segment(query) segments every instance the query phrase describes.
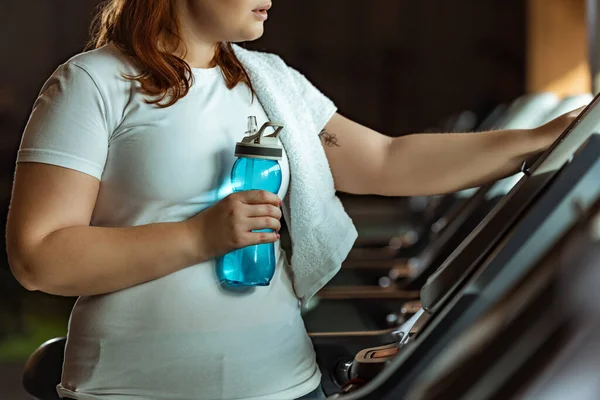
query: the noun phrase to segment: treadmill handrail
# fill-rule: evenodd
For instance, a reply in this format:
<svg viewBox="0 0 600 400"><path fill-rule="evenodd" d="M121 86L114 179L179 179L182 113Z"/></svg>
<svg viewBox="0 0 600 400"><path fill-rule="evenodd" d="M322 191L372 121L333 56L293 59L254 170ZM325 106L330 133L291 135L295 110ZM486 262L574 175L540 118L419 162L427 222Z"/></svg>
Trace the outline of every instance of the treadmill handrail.
<svg viewBox="0 0 600 400"><path fill-rule="evenodd" d="M523 172L530 176L533 172L542 173L547 172L552 168L556 168L556 162L560 163L560 155L555 151L560 147L565 151L573 153L583 144L584 140L581 140L582 133L588 133L586 140L591 133L600 132L600 118L593 118L591 117L600 114L600 94L597 94L592 101L566 129L552 145L543 153L542 153L530 167L526 167Z"/></svg>
<svg viewBox="0 0 600 400"><path fill-rule="evenodd" d="M434 281L440 277L450 273L456 275L459 268L463 271L469 270L472 264L477 263L484 259L484 255L489 254L490 248L497 243L499 239L488 244L487 249L480 249L486 254L482 254L475 260L466 260L467 265L458 265L457 261L462 261L460 254L467 250L486 227L491 222L497 217L511 200L512 196L523 187L527 187L528 177L546 174L550 175L556 173L590 137L594 133L600 131L600 94L590 104L567 128L549 149L540 156L533 166L525 171L527 176L522 178L513 188L483 220L448 258L435 273L431 275L421 291L424 308L432 310L442 297L437 296L433 298L425 299L431 285L440 285ZM506 225L504 230L498 232L498 236L504 235L508 229ZM509 226L513 221L506 221ZM520 211L526 209L524 204ZM514 221L519 215L513 216Z"/></svg>

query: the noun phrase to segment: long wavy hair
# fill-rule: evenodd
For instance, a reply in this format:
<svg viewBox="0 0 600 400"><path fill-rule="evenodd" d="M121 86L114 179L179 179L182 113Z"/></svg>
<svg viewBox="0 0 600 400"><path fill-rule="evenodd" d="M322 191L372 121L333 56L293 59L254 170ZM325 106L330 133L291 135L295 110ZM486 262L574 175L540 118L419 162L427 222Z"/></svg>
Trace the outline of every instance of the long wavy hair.
<svg viewBox="0 0 600 400"><path fill-rule="evenodd" d="M105 0L100 6L91 28L92 38L87 47L88 49L99 48L111 42L124 53L133 58L141 69L140 75L123 75L126 79L138 81L141 85L142 89L149 97L146 102L162 108L171 106L188 93L192 84L193 75L190 66L183 59L172 54L174 50L182 47L179 22L176 16L174 0ZM236 56L229 42L222 42L217 45L214 61L220 68L230 90L240 83L247 84L254 98L254 92L248 73Z"/></svg>

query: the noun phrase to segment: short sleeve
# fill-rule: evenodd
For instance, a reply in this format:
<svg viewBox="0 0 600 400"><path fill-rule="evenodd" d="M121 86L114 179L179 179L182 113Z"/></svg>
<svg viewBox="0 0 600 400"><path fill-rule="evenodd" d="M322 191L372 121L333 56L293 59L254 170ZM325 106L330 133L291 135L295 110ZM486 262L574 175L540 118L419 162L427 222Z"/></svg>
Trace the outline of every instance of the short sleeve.
<svg viewBox="0 0 600 400"><path fill-rule="evenodd" d="M109 133L107 127L106 112L103 98L96 84L88 72L74 62L70 62L59 67L44 85L35 103L23 135L16 162L36 162L50 164L76 170L101 179L107 157Z"/></svg>
<svg viewBox="0 0 600 400"><path fill-rule="evenodd" d="M312 118L317 128L319 133L325 126L333 116L337 110L337 108L332 100L331 100L318 89L303 75L292 67L288 67L294 81L312 115Z"/></svg>

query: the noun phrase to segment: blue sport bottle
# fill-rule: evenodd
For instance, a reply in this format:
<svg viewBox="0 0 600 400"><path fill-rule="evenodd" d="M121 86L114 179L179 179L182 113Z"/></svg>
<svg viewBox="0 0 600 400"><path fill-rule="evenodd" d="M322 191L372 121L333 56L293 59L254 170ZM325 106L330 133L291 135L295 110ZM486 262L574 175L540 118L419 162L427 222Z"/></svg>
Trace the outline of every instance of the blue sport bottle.
<svg viewBox="0 0 600 400"><path fill-rule="evenodd" d="M278 194L282 181L282 173L279 161L282 157L283 152L278 137L284 125L270 122L265 123L257 133L256 117L252 116L248 119L248 136L236 144L235 154L238 158L234 164L231 174L231 183L234 192L250 190L262 190ZM274 243L266 243L246 247L236 250L218 258L216 265L218 278L222 284L236 287L247 286L268 286L275 272L276 261ZM268 136L263 136L266 127L276 128L274 133ZM274 232L269 229L252 231L255 232Z"/></svg>

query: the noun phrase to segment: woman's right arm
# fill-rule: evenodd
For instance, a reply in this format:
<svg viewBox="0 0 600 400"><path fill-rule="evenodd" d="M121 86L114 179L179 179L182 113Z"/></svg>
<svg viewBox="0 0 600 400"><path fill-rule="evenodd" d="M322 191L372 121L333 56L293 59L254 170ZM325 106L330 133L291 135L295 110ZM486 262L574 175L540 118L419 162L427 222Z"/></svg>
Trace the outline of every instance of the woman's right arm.
<svg viewBox="0 0 600 400"><path fill-rule="evenodd" d="M44 85L34 107L21 142L7 228L7 250L12 271L21 284L28 289L66 296L90 295L111 292L157 278L204 260L203 249L191 239L185 228L186 224L160 224L126 228L102 228L89 226L99 189L102 172L108 152L109 134L114 124L110 106L104 99L115 97L112 93L102 94L96 82L85 68L76 63L67 63L60 66Z"/></svg>
<svg viewBox="0 0 600 400"><path fill-rule="evenodd" d="M12 271L19 282L29 290L38 290L56 295L73 296L101 294L125 288L161 277L191 265L207 260L208 256L201 244L191 233L187 223L165 223L123 228L106 228L89 226L100 183L96 178L74 170L40 163L19 163L17 169L7 228L7 250Z"/></svg>
<svg viewBox="0 0 600 400"><path fill-rule="evenodd" d="M107 228L89 226L100 183L96 178L74 170L40 163L18 163L7 228L7 249L10 265L14 275L25 288L63 296L81 296L108 293L159 278L226 253L232 250L254 244L277 241L277 234L252 232L252 230L268 228L279 231L281 212L279 208L280 199L272 193L257 191L240 192L229 196L212 207L183 222L159 223L133 227Z"/></svg>

